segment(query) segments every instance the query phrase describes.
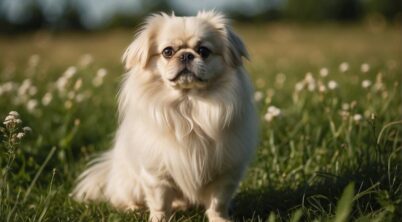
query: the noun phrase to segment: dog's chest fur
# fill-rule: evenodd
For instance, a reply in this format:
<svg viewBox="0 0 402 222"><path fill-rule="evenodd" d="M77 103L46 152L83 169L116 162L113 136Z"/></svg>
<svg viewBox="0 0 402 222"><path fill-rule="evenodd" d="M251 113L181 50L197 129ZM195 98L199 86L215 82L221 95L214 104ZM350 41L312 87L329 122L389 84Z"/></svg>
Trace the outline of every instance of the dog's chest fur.
<svg viewBox="0 0 402 222"><path fill-rule="evenodd" d="M226 168L230 166L232 161L227 151L227 141L231 136L226 134L227 128L232 127L232 123L234 114L233 106L224 106L217 103L214 104L209 101L186 99L175 104L166 111L163 118L166 122L167 129L171 132L165 134L171 142L164 155L163 163L169 175L180 189L190 200L197 198L192 196L200 192L204 186L210 182Z"/></svg>

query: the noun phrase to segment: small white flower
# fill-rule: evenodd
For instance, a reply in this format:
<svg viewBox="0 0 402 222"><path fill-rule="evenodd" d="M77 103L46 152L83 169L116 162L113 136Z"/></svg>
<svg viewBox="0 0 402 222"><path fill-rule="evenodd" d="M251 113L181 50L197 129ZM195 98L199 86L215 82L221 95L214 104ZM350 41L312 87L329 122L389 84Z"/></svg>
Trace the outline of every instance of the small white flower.
<svg viewBox="0 0 402 222"><path fill-rule="evenodd" d="M308 82L307 89L310 91L314 91L316 87L316 84L313 82L309 83Z"/></svg>
<svg viewBox="0 0 402 222"><path fill-rule="evenodd" d="M309 73L306 73L304 80L306 83L314 83L315 81L313 76L311 72L307 72Z"/></svg>
<svg viewBox="0 0 402 222"><path fill-rule="evenodd" d="M22 83L18 89L18 95L22 96L26 95L28 91L32 84L31 80L29 79L25 79Z"/></svg>
<svg viewBox="0 0 402 222"><path fill-rule="evenodd" d="M372 82L371 81L366 79L367 80L363 80L361 85L362 85L363 88L367 88L371 86Z"/></svg>
<svg viewBox="0 0 402 222"><path fill-rule="evenodd" d="M305 85L304 82L299 82L295 84L295 89L298 93L299 92L303 90Z"/></svg>
<svg viewBox="0 0 402 222"><path fill-rule="evenodd" d="M271 122L274 117L271 113L268 112L268 114L267 112L264 116L264 118L267 122Z"/></svg>
<svg viewBox="0 0 402 222"><path fill-rule="evenodd" d="M9 81L9 82L4 83L2 87L4 92L8 92L12 91L17 88L17 84L13 82Z"/></svg>
<svg viewBox="0 0 402 222"><path fill-rule="evenodd" d="M357 123L358 121L359 123L362 118L363 118L361 114L356 114L353 116L353 120Z"/></svg>
<svg viewBox="0 0 402 222"><path fill-rule="evenodd" d="M320 93L321 92L325 92L326 90L326 86L324 84L320 84L318 89Z"/></svg>
<svg viewBox="0 0 402 222"><path fill-rule="evenodd" d="M329 70L328 69L324 67L325 68L321 68L319 72L321 77L325 77L328 76L329 72Z"/></svg>
<svg viewBox="0 0 402 222"><path fill-rule="evenodd" d="M24 128L23 126L23 131L26 132L32 132L32 129L30 127L26 126Z"/></svg>
<svg viewBox="0 0 402 222"><path fill-rule="evenodd" d="M49 105L52 100L53 97L51 93L49 92L47 92L43 97L41 101L44 106L45 106Z"/></svg>
<svg viewBox="0 0 402 222"><path fill-rule="evenodd" d="M86 67L91 64L94 60L93 56L90 54L85 54L82 56L81 57L79 61L79 64L84 67Z"/></svg>
<svg viewBox="0 0 402 222"><path fill-rule="evenodd" d="M69 66L65 72L64 72L63 76L64 76L68 79L72 77L76 74L77 70L78 69L74 66L70 66L70 68Z"/></svg>
<svg viewBox="0 0 402 222"><path fill-rule="evenodd" d="M25 135L25 133L21 132L20 132L15 136L19 139L22 139Z"/></svg>
<svg viewBox="0 0 402 222"><path fill-rule="evenodd" d="M107 75L107 70L105 68L102 68L98 69L98 70L96 74L96 76L102 78Z"/></svg>
<svg viewBox="0 0 402 222"><path fill-rule="evenodd" d="M61 92L65 91L66 86L68 82L68 78L64 76L61 76L56 82L56 86L59 91Z"/></svg>
<svg viewBox="0 0 402 222"><path fill-rule="evenodd" d="M7 116L6 116L5 120L6 122L15 120L15 116L9 115Z"/></svg>
<svg viewBox="0 0 402 222"><path fill-rule="evenodd" d="M254 94L254 100L257 102L261 101L263 98L263 93L260 91L256 91Z"/></svg>
<svg viewBox="0 0 402 222"><path fill-rule="evenodd" d="M274 117L275 115L275 117L280 115L281 111L280 109L274 106L269 106L267 110L269 114L270 112Z"/></svg>
<svg viewBox="0 0 402 222"><path fill-rule="evenodd" d="M77 79L74 85L74 88L76 91L80 89L82 85L82 79L80 78L78 79Z"/></svg>
<svg viewBox="0 0 402 222"><path fill-rule="evenodd" d="M342 106L342 110L349 110L350 106L348 103L343 103Z"/></svg>
<svg viewBox="0 0 402 222"><path fill-rule="evenodd" d="M103 83L103 78L96 77L92 80L92 84L96 87L98 87L102 85Z"/></svg>
<svg viewBox="0 0 402 222"><path fill-rule="evenodd" d="M349 70L349 64L346 62L342 62L339 67L339 68L341 72L345 72Z"/></svg>
<svg viewBox="0 0 402 222"><path fill-rule="evenodd" d="M337 88L338 86L337 82L333 80L332 80L328 82L328 88L331 90L333 90Z"/></svg>
<svg viewBox="0 0 402 222"><path fill-rule="evenodd" d="M19 117L19 113L15 111L11 111L10 110L9 115L16 117Z"/></svg>
<svg viewBox="0 0 402 222"><path fill-rule="evenodd" d="M28 111L30 112L34 111L37 106L38 103L37 100L33 99L31 99L27 102L26 106Z"/></svg>
<svg viewBox="0 0 402 222"><path fill-rule="evenodd" d="M361 66L361 72L366 73L370 70L370 65L366 63L363 63Z"/></svg>

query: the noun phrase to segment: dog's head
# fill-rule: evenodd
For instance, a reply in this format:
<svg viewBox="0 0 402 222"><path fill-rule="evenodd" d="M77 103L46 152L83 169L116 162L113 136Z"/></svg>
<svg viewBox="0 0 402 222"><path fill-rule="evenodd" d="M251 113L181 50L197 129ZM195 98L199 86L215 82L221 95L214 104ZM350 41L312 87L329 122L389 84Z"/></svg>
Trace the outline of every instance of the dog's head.
<svg viewBox="0 0 402 222"><path fill-rule="evenodd" d="M221 14L214 11L207 12L199 12L195 17L178 17L174 15L160 14L155 14L148 17L135 39L127 49L123 56L125 67L129 70L136 67L150 71L155 74L160 76L166 84L176 89L183 89L204 88L212 81L230 70L242 65L242 57L249 57L244 44L240 39L231 29L226 18Z"/></svg>

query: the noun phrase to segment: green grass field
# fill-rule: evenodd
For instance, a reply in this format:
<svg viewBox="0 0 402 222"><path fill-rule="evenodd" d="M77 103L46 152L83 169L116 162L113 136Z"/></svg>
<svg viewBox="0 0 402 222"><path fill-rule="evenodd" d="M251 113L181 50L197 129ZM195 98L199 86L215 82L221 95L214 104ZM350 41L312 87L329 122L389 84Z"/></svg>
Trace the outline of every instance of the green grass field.
<svg viewBox="0 0 402 222"><path fill-rule="evenodd" d="M246 65L255 84L256 92L255 97L261 116L261 139L256 156L234 199L231 214L236 221L399 221L402 216L402 30L398 27L374 27L366 25L347 25L325 24L320 26L283 24L237 24L235 28L243 38L250 51L251 59ZM2 128L0 150L0 221L146 221L148 212L120 212L103 203L85 205L74 202L69 196L75 179L93 155L109 148L116 128L116 95L123 71L119 58L131 40L134 30L117 30L97 33L49 33L44 31L18 36L0 36L0 124ZM195 208L189 211L175 214L174 221L206 221L202 209Z"/></svg>

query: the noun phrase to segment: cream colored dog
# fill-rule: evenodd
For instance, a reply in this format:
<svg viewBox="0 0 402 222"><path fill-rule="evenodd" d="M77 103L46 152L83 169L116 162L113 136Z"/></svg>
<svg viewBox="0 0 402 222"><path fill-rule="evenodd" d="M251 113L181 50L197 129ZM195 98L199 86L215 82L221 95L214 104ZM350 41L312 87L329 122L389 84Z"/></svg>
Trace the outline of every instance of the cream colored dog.
<svg viewBox="0 0 402 222"><path fill-rule="evenodd" d="M79 181L72 194L78 201L99 200L109 201L115 207L126 209L136 209L147 205L150 212L150 221L169 221L172 210L193 204L205 206L209 221L229 221L228 212L230 201L254 152L257 141L257 118L252 98L253 90L248 76L242 64L242 57L248 57L247 52L241 40L231 29L223 15L214 11L199 12L195 17L176 17L175 15L155 14L148 18L125 53L123 59L128 72L125 77L119 96L119 108L120 120L113 148L94 161L90 167L79 177Z"/></svg>

